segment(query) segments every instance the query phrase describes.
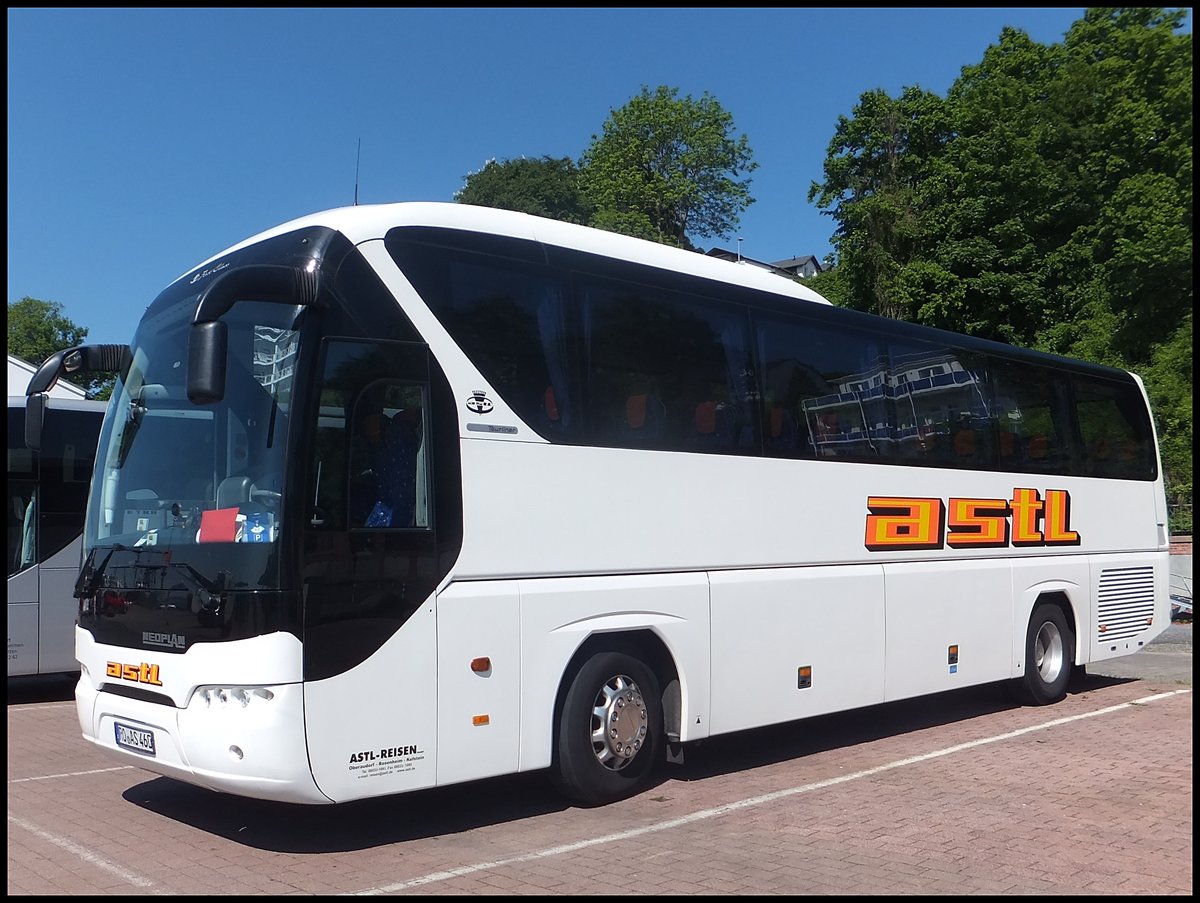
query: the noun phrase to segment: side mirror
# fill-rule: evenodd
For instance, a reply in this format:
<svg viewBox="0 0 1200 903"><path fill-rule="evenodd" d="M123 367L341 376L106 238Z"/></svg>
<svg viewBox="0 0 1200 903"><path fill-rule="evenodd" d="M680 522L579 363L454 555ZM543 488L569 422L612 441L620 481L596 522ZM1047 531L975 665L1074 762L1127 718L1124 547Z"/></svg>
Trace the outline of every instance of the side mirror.
<svg viewBox="0 0 1200 903"><path fill-rule="evenodd" d="M216 403L224 397L228 338L227 326L222 320L194 323L190 328L188 346L187 395L191 402L198 405Z"/></svg>
<svg viewBox="0 0 1200 903"><path fill-rule="evenodd" d="M36 392L27 396L25 411L25 444L28 449L40 452L47 396L47 392Z"/></svg>
<svg viewBox="0 0 1200 903"><path fill-rule="evenodd" d="M188 352L187 396L195 404L212 404L224 398L227 349L227 328L219 318L242 299L303 306L318 304L319 296L319 271L312 260L307 267L293 267L271 264L249 265L228 270L216 278L200 295L189 335Z"/></svg>

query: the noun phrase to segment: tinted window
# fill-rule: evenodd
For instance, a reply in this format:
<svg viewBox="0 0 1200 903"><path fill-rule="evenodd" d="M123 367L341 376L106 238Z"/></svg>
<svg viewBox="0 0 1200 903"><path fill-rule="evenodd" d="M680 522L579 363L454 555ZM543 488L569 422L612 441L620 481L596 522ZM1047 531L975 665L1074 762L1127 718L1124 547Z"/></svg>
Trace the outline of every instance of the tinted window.
<svg viewBox="0 0 1200 903"><path fill-rule="evenodd" d="M883 345L878 335L784 316L755 315L758 352L762 367L764 443L767 454L791 457L814 457L864 461L890 457L896 440L890 423L890 396L885 392L887 372Z"/></svg>
<svg viewBox="0 0 1200 903"><path fill-rule="evenodd" d="M1033 362L1016 349L1011 355L987 342L974 351L972 339L846 311L816 308L773 295L528 241L449 230L405 228L388 235L388 249L435 313L485 377L524 420L551 441L627 447L903 464L954 468L1155 479L1154 439L1142 395L1128 378L1070 375L1075 366Z"/></svg>
<svg viewBox="0 0 1200 903"><path fill-rule="evenodd" d="M24 408L8 408L8 478L8 497L6 523L6 543L9 577L35 561L33 520L34 516L33 503L35 493L34 470L35 466L33 453L24 446ZM27 517L29 524L28 534L25 528Z"/></svg>
<svg viewBox="0 0 1200 903"><path fill-rule="evenodd" d="M946 467L986 469L994 465L994 421L992 417L989 377L982 358L945 346L911 341L891 340L889 344L890 369L888 383L892 398L892 413L897 442L898 458L901 463Z"/></svg>
<svg viewBox="0 0 1200 903"><path fill-rule="evenodd" d="M599 445L735 453L758 449L753 404L754 390L747 349L745 310L642 285L589 280L581 286L583 328L586 339L586 396L589 440Z"/></svg>
<svg viewBox="0 0 1200 903"><path fill-rule="evenodd" d="M1079 472L1078 449L1072 437L1074 416L1069 402L1068 385L1058 373L1042 367L1022 362L993 360L991 366L994 383L994 409L997 433L998 469L1032 473L1067 474Z"/></svg>
<svg viewBox="0 0 1200 903"><path fill-rule="evenodd" d="M309 473L312 485L305 494L315 502L306 522L314 531L352 528L429 528L431 524L427 431L428 387L424 382L387 376L407 357L411 357L411 346L344 340L326 342L317 427L315 431Z"/></svg>
<svg viewBox="0 0 1200 903"><path fill-rule="evenodd" d="M1134 386L1076 375L1073 379L1075 402L1086 473L1093 476L1140 479L1152 479L1155 471L1152 431L1141 396Z"/></svg>
<svg viewBox="0 0 1200 903"><path fill-rule="evenodd" d="M545 437L569 440L576 435L578 413L570 366L571 338L566 279L546 267L486 255L422 244L401 242L393 246L406 274L447 330L500 396L529 426Z"/></svg>

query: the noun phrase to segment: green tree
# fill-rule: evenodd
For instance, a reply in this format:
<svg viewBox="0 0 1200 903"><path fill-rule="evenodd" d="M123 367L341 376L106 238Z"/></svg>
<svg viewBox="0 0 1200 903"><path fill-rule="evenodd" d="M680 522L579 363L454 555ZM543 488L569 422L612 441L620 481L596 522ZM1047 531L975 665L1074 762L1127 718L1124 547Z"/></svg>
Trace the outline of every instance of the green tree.
<svg viewBox="0 0 1200 903"><path fill-rule="evenodd" d="M63 314L61 303L37 299L26 296L19 301L8 303L8 352L37 367L56 352L83 344L88 334L88 328L77 324ZM89 398L106 399L110 396L116 374L93 374L84 388Z"/></svg>
<svg viewBox="0 0 1200 903"><path fill-rule="evenodd" d="M1191 508L1193 495L1193 355L1192 316L1189 312L1175 331L1166 340L1156 347L1148 365L1141 370L1156 417L1172 533L1192 534Z"/></svg>
<svg viewBox="0 0 1200 903"><path fill-rule="evenodd" d="M60 303L35 299L27 296L18 301L8 303L8 352L35 366L39 365L56 352L82 344L88 334L88 328L80 326L65 316Z"/></svg>
<svg viewBox="0 0 1200 903"><path fill-rule="evenodd" d="M746 135L735 136L732 116L707 91L698 99L678 96L678 89L661 86L652 91L644 85L639 94L611 114L580 159L581 189L595 209L590 225L686 248L693 248L692 237L728 237L736 230L741 214L752 202L749 174L757 168Z"/></svg>
<svg viewBox="0 0 1200 903"><path fill-rule="evenodd" d="M1062 246L1065 255L1090 289L1084 300L1086 324L1103 322L1114 364L1145 363L1192 308L1192 34L1179 32L1185 12L1150 8L1130 9L1090 9L1066 34L1062 63L1050 96L1063 128L1052 150L1063 170L1063 199L1073 214L1071 233ZM1095 345L1094 329L1080 331L1083 340ZM1074 351L1069 334L1059 344L1068 354ZM1069 291L1073 287L1069 272L1063 281Z"/></svg>
<svg viewBox="0 0 1200 903"><path fill-rule="evenodd" d="M1058 59L1058 50L1033 42L1025 33L1005 27L998 43L986 49L982 63L966 67L948 93L949 137L939 158L943 188L928 248L928 258L953 279L953 292L934 295L922 306L926 323L1020 345L1037 345L1046 325L1055 321L1041 260L1046 248L1060 243L1063 229L1062 211L1057 210L1058 173L1044 150L1044 135L1053 133L1058 123L1047 110L1046 97Z"/></svg>
<svg viewBox="0 0 1200 903"><path fill-rule="evenodd" d="M544 156L540 158L519 158L502 161L489 160L482 169L466 175L463 188L454 195L455 202L517 211L578 224L587 224L591 216L590 206L584 199L579 188L579 170L572 159Z"/></svg>
<svg viewBox="0 0 1200 903"><path fill-rule="evenodd" d="M827 150L824 183L812 182L807 197L821 209L830 211L839 223L832 240L839 257L839 278L847 284L847 305L898 318L919 319L921 293L913 291L913 285L942 279L922 257L928 245L929 188L938 186L929 176L947 139L948 123L941 98L917 88L907 88L897 100L878 89L863 94L850 119L841 115ZM905 271L916 263L920 272Z"/></svg>
<svg viewBox="0 0 1200 903"><path fill-rule="evenodd" d="M852 299L850 287L847 279L847 271L835 265L833 255L829 255L824 264L824 270L810 277L795 280L815 291L836 306L849 307Z"/></svg>

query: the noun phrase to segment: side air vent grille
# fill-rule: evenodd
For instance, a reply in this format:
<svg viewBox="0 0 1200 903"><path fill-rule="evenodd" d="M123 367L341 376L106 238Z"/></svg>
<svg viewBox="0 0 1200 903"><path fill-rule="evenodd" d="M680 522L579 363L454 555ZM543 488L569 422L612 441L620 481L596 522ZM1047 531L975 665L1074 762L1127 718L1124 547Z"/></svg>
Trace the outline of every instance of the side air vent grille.
<svg viewBox="0 0 1200 903"><path fill-rule="evenodd" d="M1105 569L1100 576L1098 591L1098 602L1097 639L1103 643L1135 637L1152 623L1154 612L1154 575L1152 566Z"/></svg>

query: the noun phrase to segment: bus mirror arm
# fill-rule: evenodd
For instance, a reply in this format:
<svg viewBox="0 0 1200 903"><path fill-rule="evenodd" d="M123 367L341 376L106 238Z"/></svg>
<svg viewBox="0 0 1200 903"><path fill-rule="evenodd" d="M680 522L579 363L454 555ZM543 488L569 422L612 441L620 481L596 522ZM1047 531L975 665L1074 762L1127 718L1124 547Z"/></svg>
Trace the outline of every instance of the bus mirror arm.
<svg viewBox="0 0 1200 903"><path fill-rule="evenodd" d="M188 341L187 397L195 404L211 404L219 401L224 397L227 356L227 330L220 318L240 300L252 300L302 306L317 305L319 296L319 268L313 259L300 266L287 266L268 264L238 267L222 273L199 295Z"/></svg>
<svg viewBox="0 0 1200 903"><path fill-rule="evenodd" d="M115 372L124 377L132 358L129 345L100 344L78 346L56 352L48 357L39 367L31 379L26 390L25 441L27 447L34 451L40 451L45 412L48 405L49 392L63 375L73 376L99 372Z"/></svg>

